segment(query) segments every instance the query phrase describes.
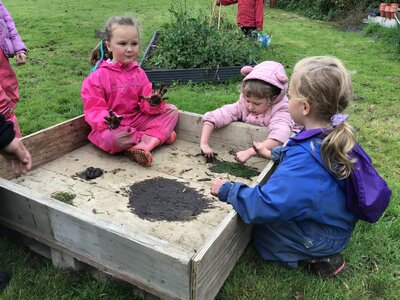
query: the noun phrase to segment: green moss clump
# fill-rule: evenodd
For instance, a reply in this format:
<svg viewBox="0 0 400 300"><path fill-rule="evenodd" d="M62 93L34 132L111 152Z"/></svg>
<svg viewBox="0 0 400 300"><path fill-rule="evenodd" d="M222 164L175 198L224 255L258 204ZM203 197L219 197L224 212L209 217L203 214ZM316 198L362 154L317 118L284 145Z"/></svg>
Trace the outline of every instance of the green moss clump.
<svg viewBox="0 0 400 300"><path fill-rule="evenodd" d="M215 173L227 173L234 176L249 179L255 176L259 176L259 171L257 169L246 166L245 165L233 162L218 160L216 160L215 164L213 164L210 168L211 171Z"/></svg>
<svg viewBox="0 0 400 300"><path fill-rule="evenodd" d="M51 194L51 196L52 198L68 204L73 205L73 200L76 196L75 194L67 192L55 192Z"/></svg>

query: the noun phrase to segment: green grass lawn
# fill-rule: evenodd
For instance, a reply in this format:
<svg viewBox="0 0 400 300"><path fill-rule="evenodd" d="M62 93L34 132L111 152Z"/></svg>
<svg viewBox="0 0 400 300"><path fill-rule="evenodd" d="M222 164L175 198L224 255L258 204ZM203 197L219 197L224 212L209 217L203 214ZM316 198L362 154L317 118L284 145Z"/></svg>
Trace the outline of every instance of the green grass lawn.
<svg viewBox="0 0 400 300"><path fill-rule="evenodd" d="M359 141L373 159L376 166L393 191L392 201L384 217L375 225L359 222L349 246L344 252L348 265L347 271L336 278L327 280L311 277L301 270L290 270L262 260L250 245L220 291L217 299L397 299L400 292L400 207L399 197L400 167L400 60L394 46L359 33L347 32L334 24L310 20L289 12L265 7L264 31L273 35L270 49L259 48L258 60L276 60L283 64L290 76L294 65L301 58L312 55L334 55L341 59L352 73L356 97L349 110L351 122L357 130ZM95 37L95 30L102 29L105 21L111 15L132 14L142 22L142 51L147 44L152 33L172 18L168 10L173 1L159 0L121 0L117 1L87 0L3 0L12 15L19 31L29 49L27 66L15 67L19 80L21 99L16 111L24 136L82 114L80 91L82 81L89 73L89 53L98 41ZM105 282L91 278L87 273L78 273L53 268L51 262L32 253L12 239L3 238L0 244L0 270L11 273L13 278L8 288L0 295L0 299L137 299L145 297L136 294L130 285L115 281ZM199 84L173 85L168 91L169 101L183 110L201 113L237 100L240 83L238 79L222 85ZM204 14L209 14L209 1L199 1L189 0L188 4L195 15L201 9ZM234 23L236 18L236 6L222 8L222 21Z"/></svg>

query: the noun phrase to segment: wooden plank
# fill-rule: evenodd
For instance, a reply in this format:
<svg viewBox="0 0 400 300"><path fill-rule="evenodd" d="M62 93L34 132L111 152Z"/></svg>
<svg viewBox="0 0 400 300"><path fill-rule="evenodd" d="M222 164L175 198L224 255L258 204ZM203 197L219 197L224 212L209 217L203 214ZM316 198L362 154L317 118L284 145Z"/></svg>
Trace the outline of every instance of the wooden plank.
<svg viewBox="0 0 400 300"><path fill-rule="evenodd" d="M218 147L228 151L233 150L246 149L252 146L252 142L256 141L260 142L265 140L268 134L268 128L257 126L240 122L233 122L228 126L214 130L210 138L210 144L212 148L214 144L219 146ZM188 112L181 112L178 124L177 125L176 130L178 138L198 144L199 144L202 124L202 115Z"/></svg>
<svg viewBox="0 0 400 300"><path fill-rule="evenodd" d="M213 236L208 240L196 255L192 259L191 299L196 300L205 299L203 300L213 299L217 294L236 263L242 255L251 238L252 230L252 226L244 224L236 212L233 211L227 216L217 229Z"/></svg>
<svg viewBox="0 0 400 300"><path fill-rule="evenodd" d="M2 205L0 212L0 221L7 226L41 242L51 247L56 261L63 256L79 260L156 295L166 299L213 299L251 239L251 226L245 225L234 211L224 210L227 215L219 222L211 222L212 230L207 233L205 242L194 250L195 254L164 240L142 232L141 227L131 230L112 221L52 199L41 191L50 190L44 181L35 192L15 183L0 179L0 197ZM155 162L151 169L146 169L127 162L125 157L110 156L93 147L83 150L88 152L84 163L103 162L114 168L119 164L123 164L126 169L133 168L116 174L108 174L109 179L114 176L118 183L99 184L104 190L103 194L115 193L121 187L121 182L128 183L139 174L152 177L161 172L173 177L183 177L198 188L209 183L196 182L198 178L206 175L204 165L187 172L189 164L178 158L186 155L180 148L183 141L191 143L188 160L193 164L193 157L197 154L201 128L202 115L180 111L180 117L176 130L179 140L172 146L162 146L154 151ZM49 174L55 173L46 178L55 179L58 171L64 184L70 184L70 172L79 170L80 166L73 157L58 169L57 159L63 159L63 155L69 156L74 150L79 151L88 141L89 126L85 123L83 115L73 119L23 138L34 159L34 171L29 173L29 177L41 168ZM214 131L210 141L211 145L220 151L221 156L228 155L228 151L249 148L253 140L260 141L264 140L268 129L239 122L235 122L229 126ZM182 230L187 225L197 232L207 224L204 213L196 223L180 224ZM174 158L182 164L174 174L169 168L175 166ZM261 164L268 162L258 159L251 159L261 171ZM269 174L266 168L256 181L260 182ZM12 178L4 172L0 161L0 174ZM61 186L59 181L54 180L50 183ZM76 184L76 188L80 188L81 182ZM24 176L16 180L25 180Z"/></svg>
<svg viewBox="0 0 400 300"><path fill-rule="evenodd" d="M236 211L232 211L224 220L220 225L213 236L207 241L196 255L192 258L191 300L210 299L214 299L236 263L240 258L251 239L252 235L252 225L245 225ZM258 184L265 184L277 166L272 160L267 165L257 178L253 185Z"/></svg>
<svg viewBox="0 0 400 300"><path fill-rule="evenodd" d="M166 242L148 235L136 234L97 216L86 213L77 208L43 196L6 180L0 179L0 196L2 208L0 212L0 221L8 227L40 241L51 247L116 277L129 282L151 293L167 299L189 299L190 259L185 252ZM47 224L48 228L42 228Z"/></svg>
<svg viewBox="0 0 400 300"><path fill-rule="evenodd" d="M32 167L33 169L41 165L57 158L88 143L87 137L90 131L90 128L85 121L83 116L80 116L37 132L22 138L25 145L32 155ZM0 177L10 179L16 176L13 174L8 174L4 168L4 158L0 156Z"/></svg>

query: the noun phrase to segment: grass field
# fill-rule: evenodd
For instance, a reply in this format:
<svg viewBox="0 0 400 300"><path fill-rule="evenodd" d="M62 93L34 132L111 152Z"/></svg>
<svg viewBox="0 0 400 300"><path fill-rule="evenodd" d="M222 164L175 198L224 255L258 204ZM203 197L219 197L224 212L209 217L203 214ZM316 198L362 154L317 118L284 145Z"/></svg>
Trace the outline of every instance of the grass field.
<svg viewBox="0 0 400 300"><path fill-rule="evenodd" d="M357 130L359 141L373 159L376 167L387 181L393 192L392 201L383 218L375 225L359 222L349 246L344 252L348 265L347 271L336 278L327 280L311 277L302 270L290 270L262 260L250 245L219 293L219 299L397 299L400 292L400 203L399 199L400 165L400 59L394 45L354 32L347 32L334 24L310 20L292 13L265 7L264 31L273 35L270 48L259 48L258 60L276 60L283 64L290 76L294 65L301 58L312 55L334 55L343 60L348 69L352 72L355 91L355 100L349 110L351 122ZM82 114L80 91L82 81L89 73L89 52L99 42L95 37L95 31L102 28L108 16L130 14L136 16L142 24L142 51L154 31L170 20L169 10L173 1L161 0L80 1L44 0L4 0L3 2L11 13L19 31L29 49L27 66L15 67L19 80L21 99L16 111L24 136ZM50 262L32 253L10 238L3 238L0 244L0 270L11 273L13 278L8 288L0 295L0 299L140 299L145 297L126 284L115 281L106 282L92 278L86 273L78 273L53 268ZM237 100L240 80L219 85L201 84L173 85L168 91L169 101L183 110L201 113ZM205 14L209 14L209 1L188 0L187 4L195 16L200 9ZM237 6L223 7L222 18L224 22L235 22Z"/></svg>

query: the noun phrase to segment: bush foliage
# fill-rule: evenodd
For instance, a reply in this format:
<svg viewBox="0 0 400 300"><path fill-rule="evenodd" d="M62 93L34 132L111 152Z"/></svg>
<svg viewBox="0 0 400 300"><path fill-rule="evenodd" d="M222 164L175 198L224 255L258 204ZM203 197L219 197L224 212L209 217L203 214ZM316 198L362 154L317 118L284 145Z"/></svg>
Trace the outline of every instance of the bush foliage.
<svg viewBox="0 0 400 300"><path fill-rule="evenodd" d="M355 13L357 14L366 12L367 8L378 8L381 1L377 0L308 0L278 0L278 7L298 12L310 18L327 21L335 21L346 20L352 17Z"/></svg>
<svg viewBox="0 0 400 300"><path fill-rule="evenodd" d="M222 23L219 30L216 19L212 19L208 16L201 15L194 17L189 14L186 5L175 5L170 8L173 17L171 22L163 25L156 43L157 46L150 56L144 63L144 68L157 68L180 69L204 67L209 68L215 68L229 66L242 65L250 62L255 59L256 49L255 43L250 42L244 35L236 25Z"/></svg>

